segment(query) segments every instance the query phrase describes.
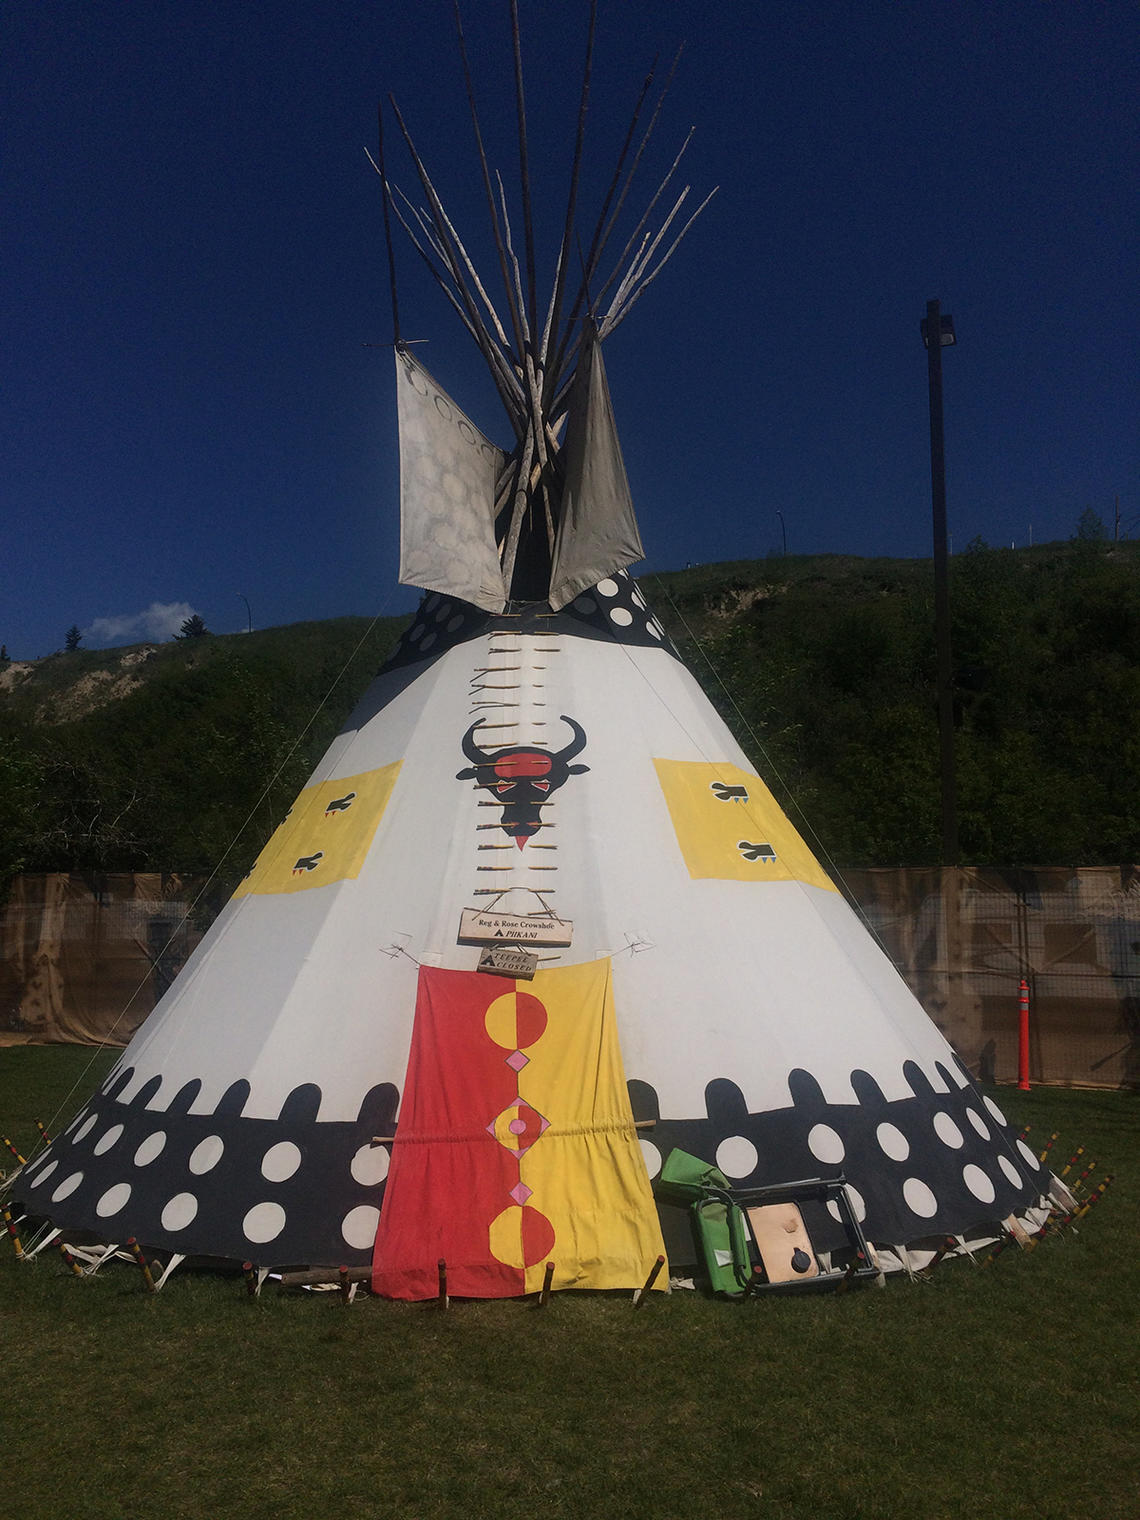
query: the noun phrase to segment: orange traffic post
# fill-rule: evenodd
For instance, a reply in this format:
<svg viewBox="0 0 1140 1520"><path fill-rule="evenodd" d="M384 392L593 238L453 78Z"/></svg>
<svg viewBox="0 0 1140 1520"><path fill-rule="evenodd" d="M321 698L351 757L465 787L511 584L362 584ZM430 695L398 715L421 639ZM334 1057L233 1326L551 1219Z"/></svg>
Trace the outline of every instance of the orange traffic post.
<svg viewBox="0 0 1140 1520"><path fill-rule="evenodd" d="M634 1307L639 1308L647 1295L652 1288L665 1262L665 1255L658 1255L642 1288L634 1296Z"/></svg>
<svg viewBox="0 0 1140 1520"><path fill-rule="evenodd" d="M440 1258L437 1263L438 1281L438 1288L437 1305L442 1310L447 1310L449 1303L447 1287L447 1270L445 1258Z"/></svg>
<svg viewBox="0 0 1140 1520"><path fill-rule="evenodd" d="M1019 1090L1030 1091L1029 1070L1029 990L1028 983L1024 978L1020 980L1019 997Z"/></svg>
<svg viewBox="0 0 1140 1520"><path fill-rule="evenodd" d="M151 1270L139 1245L136 1238L132 1236L127 1240L126 1244L142 1273L147 1293L154 1294L156 1290Z"/></svg>

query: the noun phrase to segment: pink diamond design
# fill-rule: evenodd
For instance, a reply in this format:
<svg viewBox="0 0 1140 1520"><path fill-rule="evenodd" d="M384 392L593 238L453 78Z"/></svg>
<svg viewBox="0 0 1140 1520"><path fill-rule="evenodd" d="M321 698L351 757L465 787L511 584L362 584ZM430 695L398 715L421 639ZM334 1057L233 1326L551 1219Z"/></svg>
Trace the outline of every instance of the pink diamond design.
<svg viewBox="0 0 1140 1520"><path fill-rule="evenodd" d="M519 1073L528 1063L530 1058L521 1051L517 1049L505 1058L505 1063L514 1070Z"/></svg>
<svg viewBox="0 0 1140 1520"><path fill-rule="evenodd" d="M533 1190L529 1188L526 1184L520 1181L515 1187L510 1190L509 1196L520 1206L524 1205L532 1195Z"/></svg>

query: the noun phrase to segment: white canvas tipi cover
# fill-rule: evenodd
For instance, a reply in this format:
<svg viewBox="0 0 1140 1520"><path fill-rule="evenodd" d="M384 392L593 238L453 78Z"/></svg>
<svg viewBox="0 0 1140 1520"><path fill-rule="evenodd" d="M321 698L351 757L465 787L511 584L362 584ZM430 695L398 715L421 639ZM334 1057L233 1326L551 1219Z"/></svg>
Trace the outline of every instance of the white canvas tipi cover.
<svg viewBox="0 0 1140 1520"><path fill-rule="evenodd" d="M452 1293L495 1296L532 1291L552 1260L555 1287L638 1287L663 1248L650 1184L673 1146L713 1162L739 1185L844 1174L868 1238L883 1248L981 1229L1034 1205L1049 1177L969 1076L795 830L678 657L625 568L642 554L599 350L669 255L656 252L689 191L682 190L655 235L642 220L609 280L603 269L610 201L584 254L572 224L581 138L549 313L508 267L509 228L482 166L502 264L506 318L493 311L423 170L427 258L484 355L513 427L514 448L501 453L397 343L402 485L402 575L428 589L416 618L243 883L98 1093L17 1181L16 1197L64 1231L266 1266L371 1266L378 1291L411 1299L435 1293L440 1258ZM528 184L524 176L526 264L533 263ZM596 319L589 292L614 289L608 310ZM477 969L489 945L502 951L495 970ZM616 197L621 206L645 142Z"/></svg>

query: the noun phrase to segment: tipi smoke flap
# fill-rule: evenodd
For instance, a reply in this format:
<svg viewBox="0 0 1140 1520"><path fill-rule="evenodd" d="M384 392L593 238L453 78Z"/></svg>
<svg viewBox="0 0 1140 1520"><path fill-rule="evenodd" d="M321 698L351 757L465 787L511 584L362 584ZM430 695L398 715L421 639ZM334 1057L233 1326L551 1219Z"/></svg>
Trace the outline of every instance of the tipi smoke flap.
<svg viewBox="0 0 1140 1520"><path fill-rule="evenodd" d="M515 438L501 451L457 407L398 338L395 361L400 426L402 579L426 589L417 617L231 900L98 1093L17 1179L14 1197L65 1233L265 1266L371 1266L375 1289L401 1299L433 1296L442 1257L452 1294L495 1297L534 1291L552 1260L555 1288L638 1287L664 1244L651 1184L674 1145L705 1159L742 1185L842 1174L865 1232L888 1265L930 1237L996 1235L1004 1218L1032 1211L1051 1179L971 1078L800 837L679 658L626 568L642 556L600 350L658 268L687 190L658 225L642 218L608 275L604 258L657 113L640 129L645 91L582 264L574 217L582 128L551 296L538 311L529 182L523 174L522 257L476 136L504 290L493 307L410 141L425 209L382 187L487 359Z"/></svg>

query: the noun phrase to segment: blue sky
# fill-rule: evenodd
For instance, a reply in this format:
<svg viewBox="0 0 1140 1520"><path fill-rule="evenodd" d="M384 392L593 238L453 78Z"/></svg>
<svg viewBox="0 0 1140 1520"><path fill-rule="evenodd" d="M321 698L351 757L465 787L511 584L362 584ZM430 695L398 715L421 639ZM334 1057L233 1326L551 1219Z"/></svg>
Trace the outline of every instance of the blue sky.
<svg viewBox="0 0 1140 1520"><path fill-rule="evenodd" d="M588 138L587 210L598 202L641 79L655 55L687 46L657 134L650 170L661 173L691 124L684 180L719 195L605 353L650 570L766 554L779 545L782 512L791 552L928 555L930 528L926 366L917 326L930 296L954 314L959 343L945 358L949 514L954 546L1067 538L1087 505L1138 535L1137 11L1121 3L773 3L711 6L680 0L603 0ZM164 635L192 608L217 632L245 626L244 593L256 625L411 608L416 593L396 588L397 475L390 317L377 181L367 162L378 98L394 90L449 207L485 263L486 240L448 0L397 6L342 0L251 0L225 7L196 0L10 0L3 63L6 110L0 596L0 639L16 659L51 653L74 621L90 646ZM547 263L562 214L587 10L581 0L522 0L533 174ZM507 433L471 345L404 246L398 252L403 335L429 339L418 355L493 437ZM464 15L491 155L511 185L516 171L506 0L467 0ZM389 127L393 178L413 189Z"/></svg>

